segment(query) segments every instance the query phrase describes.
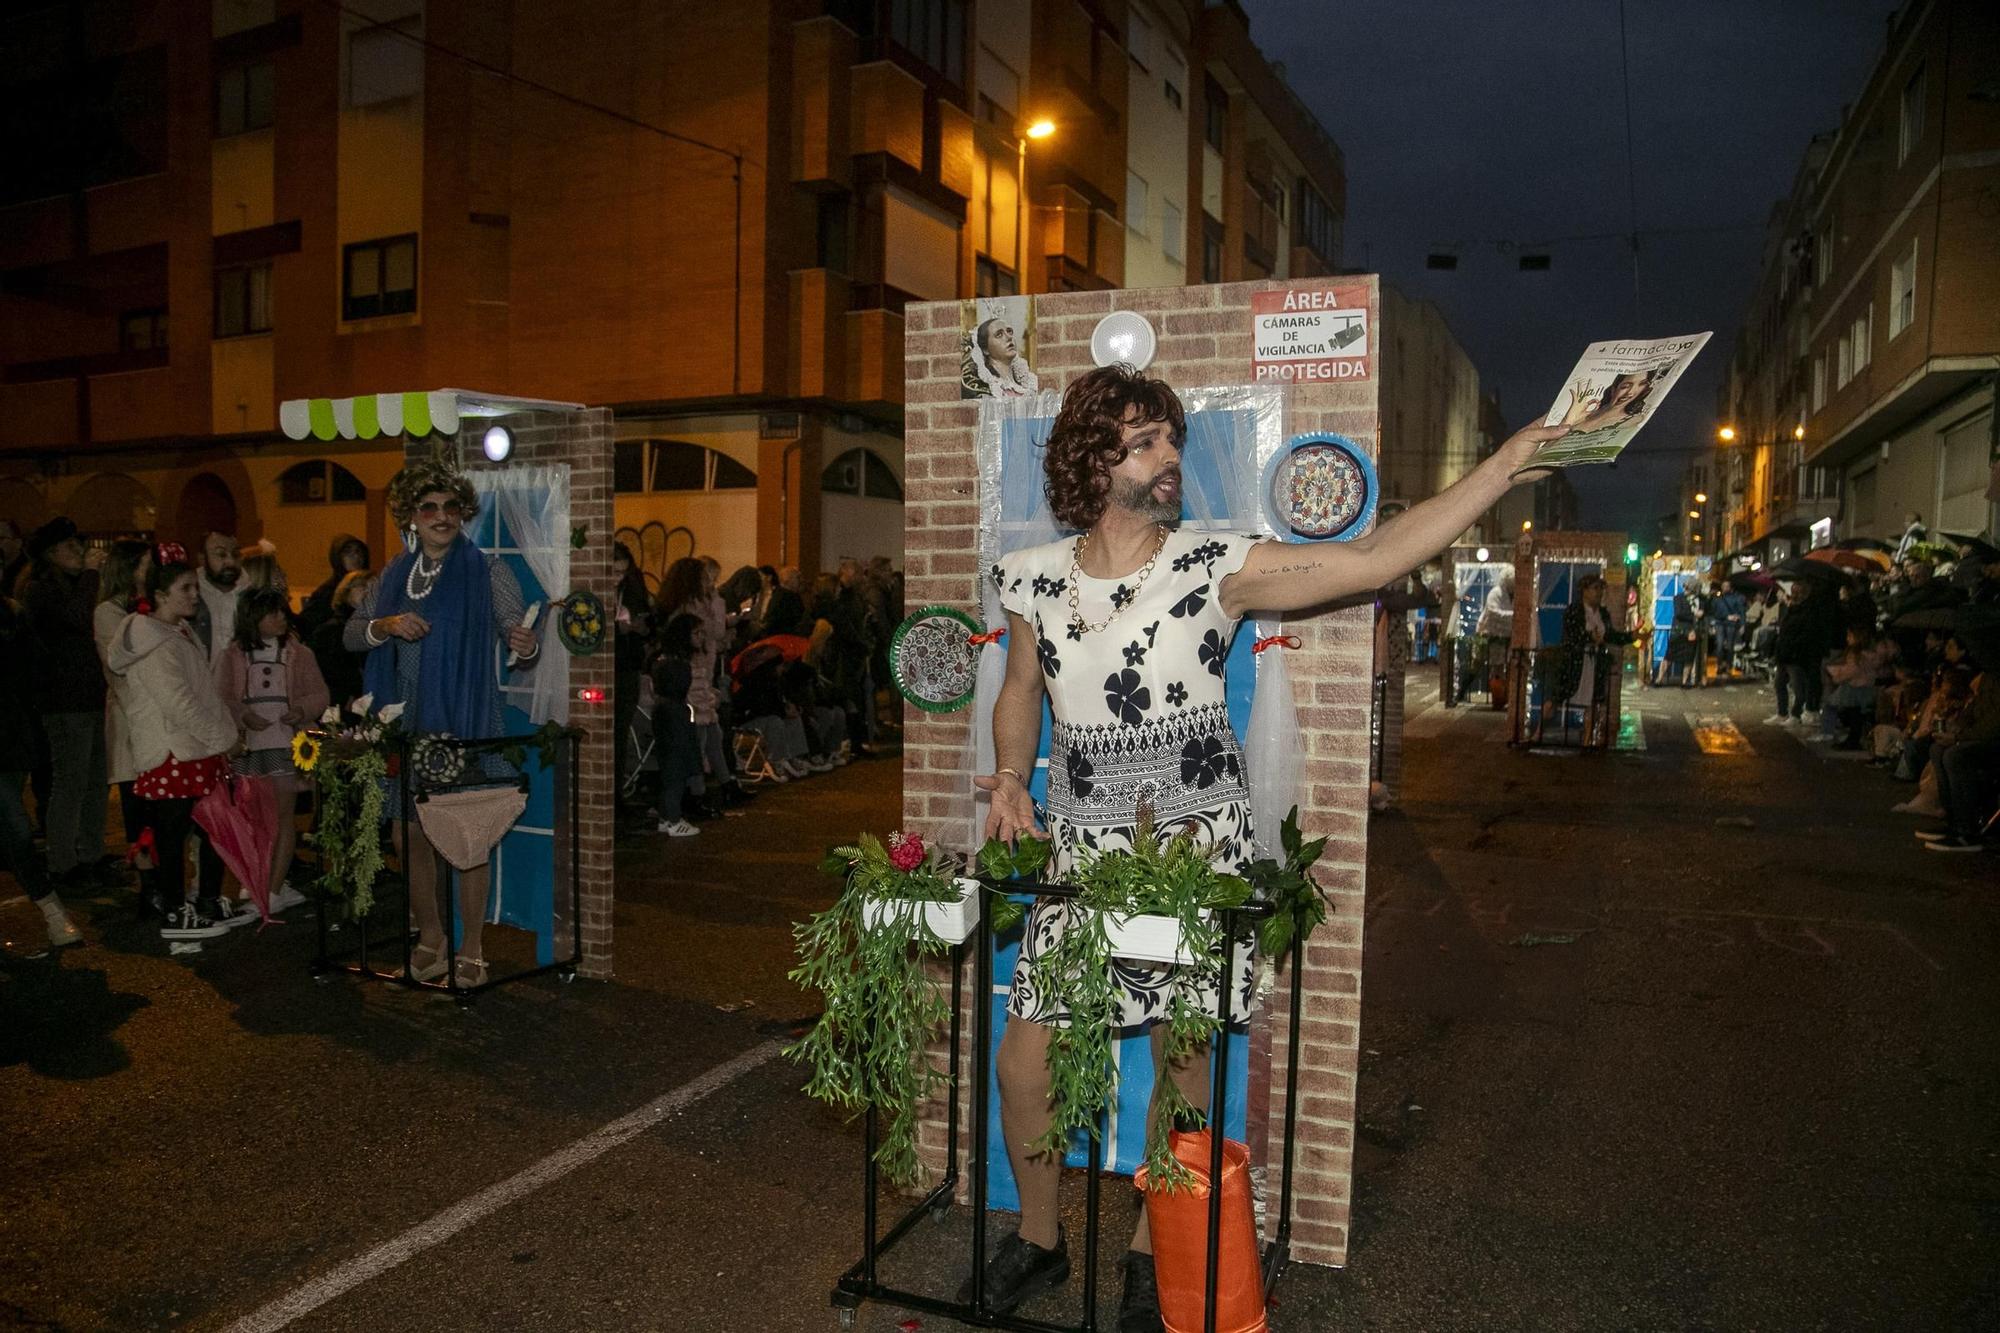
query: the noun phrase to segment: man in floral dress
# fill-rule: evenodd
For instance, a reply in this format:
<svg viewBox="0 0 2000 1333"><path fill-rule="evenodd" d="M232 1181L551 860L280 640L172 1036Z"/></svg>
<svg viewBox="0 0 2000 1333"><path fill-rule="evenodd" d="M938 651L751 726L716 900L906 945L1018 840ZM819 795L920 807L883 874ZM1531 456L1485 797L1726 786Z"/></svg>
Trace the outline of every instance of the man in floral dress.
<svg viewBox="0 0 2000 1333"><path fill-rule="evenodd" d="M1060 878L1080 851L1129 848L1143 802L1164 835L1187 831L1215 847L1217 868L1239 873L1251 858L1250 813L1242 760L1225 704L1224 667L1235 631L1248 611L1279 613L1315 607L1398 580L1446 547L1501 497L1542 444L1565 433L1561 427L1524 429L1461 482L1352 543L1300 546L1229 533L1180 529L1184 411L1171 388L1126 366L1086 372L1069 386L1046 447L1046 492L1056 519L1081 535L1005 555L990 571L1009 622L1007 673L993 710L996 772L974 779L992 798L986 837L1054 837L1050 874ZM1067 1278L1070 1262L1058 1222L1059 1157L1032 1151L1051 1123L1048 1035L1068 1021L1056 998L1034 993L1027 963L1062 933L1067 913L1046 899L1030 917L1009 998L1009 1020L998 1055L1003 1133L1023 1204L1020 1230L1002 1241L987 1270L988 1307L1003 1313ZM1152 1028L1156 1069L1161 1064L1169 970L1121 961L1114 965L1124 1029ZM1142 1215L1128 1256L1118 1328L1124 1333L1161 1329L1147 1226ZM1034 766L1045 692L1053 713L1045 834L1025 781ZM1192 1104L1206 1106L1207 1060L1197 1057L1170 1071ZM1252 1001L1248 950L1231 983L1233 1013L1247 1013Z"/></svg>

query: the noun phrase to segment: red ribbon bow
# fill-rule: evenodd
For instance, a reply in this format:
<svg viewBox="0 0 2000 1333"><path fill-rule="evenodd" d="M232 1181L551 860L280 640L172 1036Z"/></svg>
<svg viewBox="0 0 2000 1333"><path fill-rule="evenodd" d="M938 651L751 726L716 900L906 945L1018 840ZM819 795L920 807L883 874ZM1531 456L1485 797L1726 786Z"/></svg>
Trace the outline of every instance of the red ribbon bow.
<svg viewBox="0 0 2000 1333"><path fill-rule="evenodd" d="M156 559L160 564L179 563L187 563L187 551L181 543L170 541L163 541L158 544L156 550Z"/></svg>
<svg viewBox="0 0 2000 1333"><path fill-rule="evenodd" d="M1295 650L1302 648L1301 639L1297 635L1281 634L1257 639L1253 646L1253 654L1260 654L1272 647L1280 647Z"/></svg>
<svg viewBox="0 0 2000 1333"><path fill-rule="evenodd" d="M980 646L997 642L1006 636L1007 630L1003 628L982 633L969 635L967 640L968 646Z"/></svg>
<svg viewBox="0 0 2000 1333"><path fill-rule="evenodd" d="M129 864L136 865L140 857L144 857L149 867L157 863L155 853L155 833L150 826L141 829L136 839L128 849L125 860Z"/></svg>

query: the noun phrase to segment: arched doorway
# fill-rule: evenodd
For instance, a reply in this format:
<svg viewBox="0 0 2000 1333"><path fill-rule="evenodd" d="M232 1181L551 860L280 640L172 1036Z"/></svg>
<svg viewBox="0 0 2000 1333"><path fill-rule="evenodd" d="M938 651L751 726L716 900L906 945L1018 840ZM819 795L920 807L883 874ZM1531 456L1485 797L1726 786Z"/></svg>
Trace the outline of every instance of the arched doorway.
<svg viewBox="0 0 2000 1333"><path fill-rule="evenodd" d="M157 522L157 504L151 492L131 476L119 472L92 476L74 491L63 508L85 536L109 537L152 532Z"/></svg>
<svg viewBox="0 0 2000 1333"><path fill-rule="evenodd" d="M10 520L24 537L49 518L47 496L30 478L16 476L0 479L0 519Z"/></svg>
<svg viewBox="0 0 2000 1333"><path fill-rule="evenodd" d="M237 533L238 513L236 501L228 485L212 473L201 473L189 478L181 493L171 536L185 544L190 551L197 551L208 532L219 532L233 535Z"/></svg>

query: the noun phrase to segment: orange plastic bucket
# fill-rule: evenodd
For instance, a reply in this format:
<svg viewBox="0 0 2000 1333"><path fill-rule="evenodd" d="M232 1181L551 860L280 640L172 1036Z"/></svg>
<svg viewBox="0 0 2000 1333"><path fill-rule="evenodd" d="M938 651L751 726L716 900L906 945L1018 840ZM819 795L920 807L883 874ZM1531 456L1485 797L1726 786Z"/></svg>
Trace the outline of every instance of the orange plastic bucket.
<svg viewBox="0 0 2000 1333"><path fill-rule="evenodd" d="M1154 1255L1162 1320L1169 1333L1203 1333L1204 1321L1211 1142L1209 1130L1191 1133L1175 1131L1169 1136L1173 1153L1197 1178L1192 1187L1173 1191L1148 1189L1145 1168L1138 1170L1134 1181L1144 1192ZM1224 1144L1215 1333L1267 1333L1268 1327L1248 1171L1248 1145L1229 1139Z"/></svg>

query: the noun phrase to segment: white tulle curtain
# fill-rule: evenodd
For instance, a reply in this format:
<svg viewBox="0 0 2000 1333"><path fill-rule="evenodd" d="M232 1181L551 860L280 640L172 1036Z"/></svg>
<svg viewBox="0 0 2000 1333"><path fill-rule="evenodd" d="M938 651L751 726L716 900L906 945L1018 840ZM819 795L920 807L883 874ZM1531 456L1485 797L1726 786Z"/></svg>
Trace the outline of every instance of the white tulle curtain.
<svg viewBox="0 0 2000 1333"><path fill-rule="evenodd" d="M569 655L557 635L557 604L570 590L570 469L566 463L474 470L470 477L483 505L493 504L513 544L494 547L496 553L518 553L531 569L547 600L533 630L541 643L537 665L523 674L522 684L507 689L535 724L569 721Z"/></svg>

